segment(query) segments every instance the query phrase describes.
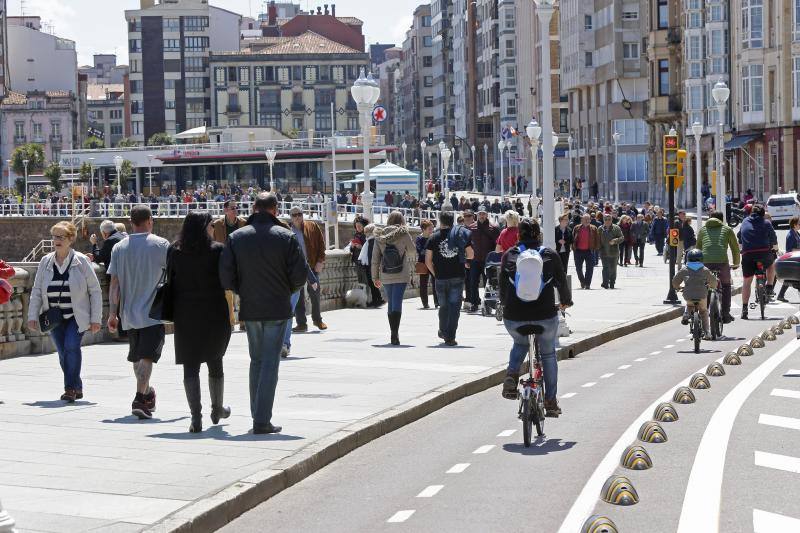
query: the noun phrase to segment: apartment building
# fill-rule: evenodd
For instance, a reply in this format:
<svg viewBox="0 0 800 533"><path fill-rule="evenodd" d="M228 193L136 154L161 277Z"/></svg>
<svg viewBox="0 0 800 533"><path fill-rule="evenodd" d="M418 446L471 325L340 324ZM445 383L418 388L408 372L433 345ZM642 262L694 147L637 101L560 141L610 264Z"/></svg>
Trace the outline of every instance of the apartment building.
<svg viewBox="0 0 800 533"><path fill-rule="evenodd" d="M101 133L106 148L116 147L120 140L125 137L125 110L126 102L124 84L88 84L87 91L87 102L88 124L89 128Z"/></svg>
<svg viewBox="0 0 800 533"><path fill-rule="evenodd" d="M453 13L453 0L431 0L431 22L432 26L431 43L431 49L433 61L433 137L436 143L443 141L451 147L454 141L454 133L453 122L454 116L453 87L453 42L451 17Z"/></svg>
<svg viewBox="0 0 800 533"><path fill-rule="evenodd" d="M379 83L380 89L380 97L378 104L384 106L387 111L387 118L380 126L380 131L385 135L386 143L400 146L404 141L398 133L400 129L399 124L403 118L400 109L400 98L402 49L397 47L383 49L377 58L383 60L379 63L372 65L373 75ZM396 160L402 164L402 150L396 154L400 159ZM371 62L376 58L371 46Z"/></svg>
<svg viewBox="0 0 800 533"><path fill-rule="evenodd" d="M7 17L8 69L12 78L9 88L21 93L36 91L64 91L78 94L78 78L77 57L75 42L42 31L41 16L28 16L26 17Z"/></svg>
<svg viewBox="0 0 800 533"><path fill-rule="evenodd" d="M142 143L156 133L165 132L172 135L184 130L211 124L211 94L208 58L211 52L234 51L239 49L241 15L208 4L206 0L140 0L140 10L125 10L125 16L128 26L131 106L131 138Z"/></svg>
<svg viewBox="0 0 800 533"><path fill-rule="evenodd" d="M8 52L7 17L7 0L0 0L0 100L5 96L10 79L8 68Z"/></svg>
<svg viewBox="0 0 800 533"><path fill-rule="evenodd" d="M26 93L9 90L0 106L0 156L4 161L10 158L11 154L16 147L29 143L42 144L46 161L59 161L62 150L77 146L79 141L78 122L78 103L74 94L67 91L33 91Z"/></svg>
<svg viewBox="0 0 800 533"><path fill-rule="evenodd" d="M596 188L599 195L606 198L614 194L615 168L619 171L620 199L642 199L649 195L650 169L649 152L651 148L650 132L645 120L649 91L648 63L642 45L647 35L647 26L642 19L647 15L649 5L659 5L663 0L647 2L640 0L561 0L560 7L562 65L561 89L568 93L568 127L576 143L576 154L572 161L576 175L582 178L590 191ZM615 153L613 137L614 132L620 133L618 161Z"/></svg>
<svg viewBox="0 0 800 533"><path fill-rule="evenodd" d="M486 155L481 174L500 176L498 144L501 130L500 103L500 76L499 72L500 48L498 14L498 2L491 0L476 0L476 34L475 38L476 46L475 58L476 70L476 89L477 100L474 112L477 118L476 133L478 151Z"/></svg>
<svg viewBox="0 0 800 533"><path fill-rule="evenodd" d="M117 65L117 56L114 54L94 54L92 65L81 66L78 70L80 74L86 74L88 83L105 85L116 84L123 84L125 75L129 72L127 65Z"/></svg>
<svg viewBox="0 0 800 533"><path fill-rule="evenodd" d="M407 146L407 159L419 161L421 167L423 157L426 170L430 168L431 154L434 147L434 83L431 4L421 4L414 10L411 28L407 31L403 44L403 51L401 67L402 137ZM423 139L430 147L422 154L421 143Z"/></svg>

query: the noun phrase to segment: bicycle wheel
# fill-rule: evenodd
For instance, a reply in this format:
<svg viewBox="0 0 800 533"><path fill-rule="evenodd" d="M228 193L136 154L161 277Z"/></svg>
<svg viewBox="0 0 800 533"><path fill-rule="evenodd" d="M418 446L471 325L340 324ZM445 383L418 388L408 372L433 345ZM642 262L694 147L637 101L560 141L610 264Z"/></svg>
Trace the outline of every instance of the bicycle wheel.
<svg viewBox="0 0 800 533"><path fill-rule="evenodd" d="M767 298L766 294L766 290L764 286L760 284L758 291L758 297L760 309L761 317L762 320L765 320L765 310Z"/></svg>
<svg viewBox="0 0 800 533"><path fill-rule="evenodd" d="M537 435L539 437L545 436L543 431L544 425L545 413L543 399L543 394L540 388L535 400L536 405L533 410L535 414L534 422L536 427ZM532 401L533 404L533 398Z"/></svg>
<svg viewBox="0 0 800 533"><path fill-rule="evenodd" d="M695 354L700 354L700 344L702 336L702 324L699 315L696 311L693 317L693 330L694 350Z"/></svg>
<svg viewBox="0 0 800 533"><path fill-rule="evenodd" d="M711 300L709 308L711 333L713 340L716 340L722 336L722 323L719 308L719 301L716 292L711 293Z"/></svg>
<svg viewBox="0 0 800 533"><path fill-rule="evenodd" d="M521 408L521 417L523 428L524 447L530 447L531 443L532 429L532 419L531 400L520 399L522 403Z"/></svg>

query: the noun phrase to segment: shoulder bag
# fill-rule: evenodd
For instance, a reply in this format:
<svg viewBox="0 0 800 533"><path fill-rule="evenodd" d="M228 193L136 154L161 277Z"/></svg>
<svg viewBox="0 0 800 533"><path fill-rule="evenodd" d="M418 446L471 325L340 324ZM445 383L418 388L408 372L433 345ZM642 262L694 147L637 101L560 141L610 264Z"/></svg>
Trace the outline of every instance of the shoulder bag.
<svg viewBox="0 0 800 533"><path fill-rule="evenodd" d="M171 322L174 320L174 306L170 272L171 272L172 259L173 251L168 251L167 262L166 266L162 271L161 277L157 285L154 300L149 313L149 317L155 320Z"/></svg>
<svg viewBox="0 0 800 533"><path fill-rule="evenodd" d="M47 294L47 287L44 287L44 296L42 297L43 303L47 302L47 309L39 314L39 328L42 333L49 333L57 327L64 321L63 316L63 311L59 308L51 308L49 305L49 300ZM51 265L54 270L58 267L55 264L55 254L51 261ZM74 255L70 259L65 272L69 272L69 271ZM63 285L59 293L59 304L63 291Z"/></svg>

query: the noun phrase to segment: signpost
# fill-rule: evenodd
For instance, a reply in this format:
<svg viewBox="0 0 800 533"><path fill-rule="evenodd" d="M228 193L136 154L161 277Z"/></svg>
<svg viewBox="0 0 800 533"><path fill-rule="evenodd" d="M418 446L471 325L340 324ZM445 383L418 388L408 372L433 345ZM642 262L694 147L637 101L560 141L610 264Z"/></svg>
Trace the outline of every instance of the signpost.
<svg viewBox="0 0 800 533"><path fill-rule="evenodd" d="M388 113L384 106L378 105L373 109L372 116L374 122L379 123L383 122L387 119Z"/></svg>
<svg viewBox="0 0 800 533"><path fill-rule="evenodd" d="M664 175L667 181L668 195L668 215L670 231L669 291L664 303L673 305L679 303L676 292L672 285L672 280L675 276L677 253L677 242L674 246L672 245L674 232L679 232L678 228L673 228L675 217L675 187L676 179L680 174L679 169L680 165L679 160L679 140L676 130L672 129L663 139L663 167Z"/></svg>

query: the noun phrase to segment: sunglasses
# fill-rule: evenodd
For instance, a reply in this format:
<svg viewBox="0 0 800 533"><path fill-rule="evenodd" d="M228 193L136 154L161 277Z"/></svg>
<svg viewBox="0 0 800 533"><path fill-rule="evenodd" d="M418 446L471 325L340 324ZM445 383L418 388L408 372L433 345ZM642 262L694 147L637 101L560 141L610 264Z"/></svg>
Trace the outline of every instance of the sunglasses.
<svg viewBox="0 0 800 533"><path fill-rule="evenodd" d="M52 239L55 241L59 241L59 242L68 240L67 239L67 236L63 235L51 235Z"/></svg>

